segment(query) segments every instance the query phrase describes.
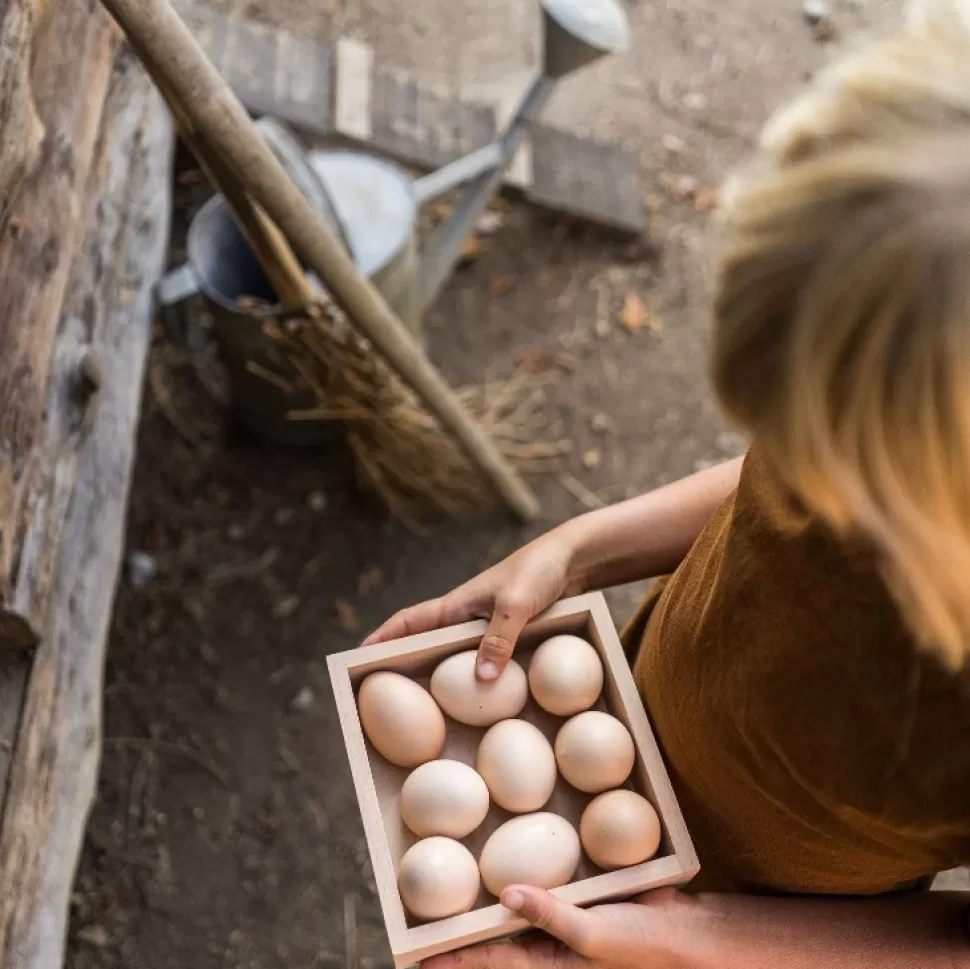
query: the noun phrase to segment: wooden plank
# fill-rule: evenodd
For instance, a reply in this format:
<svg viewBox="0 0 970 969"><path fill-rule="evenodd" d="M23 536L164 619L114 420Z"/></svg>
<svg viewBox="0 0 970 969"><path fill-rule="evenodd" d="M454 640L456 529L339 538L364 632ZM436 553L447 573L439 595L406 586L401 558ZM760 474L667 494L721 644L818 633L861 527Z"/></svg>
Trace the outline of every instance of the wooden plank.
<svg viewBox="0 0 970 969"><path fill-rule="evenodd" d="M369 141L372 131L372 104L375 81L372 49L366 45L349 39L340 39L336 47L335 70L335 91L334 128L337 133L353 140Z"/></svg>
<svg viewBox="0 0 970 969"><path fill-rule="evenodd" d="M279 72L285 68L280 62L279 39L281 35L260 24L249 21L231 20L228 24L223 63L221 72L238 96L254 114L269 114L284 110L276 95Z"/></svg>
<svg viewBox="0 0 970 969"><path fill-rule="evenodd" d="M284 31L278 34L278 51L274 91L275 99L273 113L292 124L310 130L329 132L333 127L333 59L331 50L328 46L304 40Z"/></svg>
<svg viewBox="0 0 970 969"><path fill-rule="evenodd" d="M635 156L615 143L587 139L537 123L531 129L532 184L526 195L529 200L552 209L588 219L594 212L596 221L621 231L635 233L643 231L645 224L638 184L638 164Z"/></svg>
<svg viewBox="0 0 970 969"><path fill-rule="evenodd" d="M168 231L173 137L167 112L139 66L125 53L114 75L91 179L86 180L82 222L88 228L71 273L70 297L60 318L42 439L53 466L45 499L50 515L60 523L60 554L54 564L41 641L30 669L0 826L0 883L10 889L0 893L0 964L6 969L56 969L61 965L73 876L87 815L95 790L99 750L102 673L106 638L123 546L126 506L143 373L151 331L152 288L164 265ZM76 388L79 377L92 389L83 408L77 406ZM12 699L6 691L0 697L0 710Z"/></svg>
<svg viewBox="0 0 970 969"><path fill-rule="evenodd" d="M333 688L395 966L400 969L443 952L521 930L527 926L483 890L474 908L467 913L420 925L406 913L397 888L395 872L400 859L416 839L404 827L399 814L400 791L408 772L385 761L364 737L354 690L371 671L394 670L426 686L434 667L447 656L477 647L488 623L474 621L328 657ZM574 879L554 893L573 904L588 905L690 880L698 870L696 854L602 593L594 593L561 600L527 626L517 645L516 658L524 666L540 643L553 634L569 633L583 637L595 647L604 665L604 691L595 708L609 711L628 727L637 752L637 766L629 784L652 801L661 819L665 839L657 858L616 871L603 872L584 857ZM483 730L450 721L443 757L474 765ZM546 809L563 817L576 827L589 798L560 779ZM552 741L563 720L546 713L531 699L518 717L532 723ZM482 826L462 841L478 857L486 839L509 815L493 806Z"/></svg>
<svg viewBox="0 0 970 969"><path fill-rule="evenodd" d="M32 47L33 70L31 83L38 111L47 133L9 219L17 228L0 238L0 368L0 645L21 647L36 642L49 593L60 522L54 522L42 500L52 468L41 446L46 392L54 337L72 260L82 233L83 200L109 77L111 58L118 36L101 7L77 0L52 7L39 23Z"/></svg>

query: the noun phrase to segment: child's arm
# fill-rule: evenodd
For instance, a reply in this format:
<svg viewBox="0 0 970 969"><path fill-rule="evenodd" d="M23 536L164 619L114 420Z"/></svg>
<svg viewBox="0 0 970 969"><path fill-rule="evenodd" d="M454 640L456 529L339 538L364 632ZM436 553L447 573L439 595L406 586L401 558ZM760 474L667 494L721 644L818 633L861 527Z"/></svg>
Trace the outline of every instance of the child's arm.
<svg viewBox="0 0 970 969"><path fill-rule="evenodd" d="M572 551L570 574L572 584L587 592L672 572L681 562L714 512L737 487L743 459L739 458L694 474L681 480L625 502L589 513L559 526L568 537Z"/></svg>
<svg viewBox="0 0 970 969"><path fill-rule="evenodd" d="M866 900L778 899L723 895L691 898L666 888L644 896L636 903L603 905L586 910L575 908L538 889L512 887L502 894L501 902L547 933L547 937L523 936L514 941L469 948L424 962L425 969L969 969L970 943L967 932L967 897L958 893L926 893L920 896Z"/></svg>
<svg viewBox="0 0 970 969"><path fill-rule="evenodd" d="M737 486L742 462L740 458L695 474L637 498L580 516L548 532L492 568L444 596L404 610L395 615L365 641L364 646L476 618L488 618L491 624L479 650L479 677L494 680L508 662L521 629L533 617L562 596L669 573L678 566L715 510Z"/></svg>

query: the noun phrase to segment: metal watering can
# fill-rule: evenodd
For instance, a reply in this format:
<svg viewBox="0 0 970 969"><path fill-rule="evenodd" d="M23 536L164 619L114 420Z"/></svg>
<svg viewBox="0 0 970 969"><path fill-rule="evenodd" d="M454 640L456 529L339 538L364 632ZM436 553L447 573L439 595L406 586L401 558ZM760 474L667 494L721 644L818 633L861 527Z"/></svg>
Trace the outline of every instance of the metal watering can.
<svg viewBox="0 0 970 969"><path fill-rule="evenodd" d="M487 202L500 190L505 173L531 121L538 116L559 79L601 57L627 49L630 39L629 22L618 0L541 0L544 25L543 65L505 129L493 143L415 181L394 165L360 152L341 150L306 152L281 124L268 117L256 122L268 143L308 200L332 226L357 265L419 341L423 340L422 317L441 291ZM309 391L278 387L250 370L249 364L275 372L288 368L273 340L262 331L266 319L282 313L270 284L221 196L211 199L194 218L188 231L186 263L165 276L157 286L158 301L171 322L174 308L187 296L202 293L211 304L216 335L228 364L234 410L243 423L264 443L298 446L317 445L329 437L326 425L287 420L287 412L317 405ZM418 252L415 229L420 206L464 184L449 218L434 232L422 257ZM255 297L261 310L243 309Z"/></svg>

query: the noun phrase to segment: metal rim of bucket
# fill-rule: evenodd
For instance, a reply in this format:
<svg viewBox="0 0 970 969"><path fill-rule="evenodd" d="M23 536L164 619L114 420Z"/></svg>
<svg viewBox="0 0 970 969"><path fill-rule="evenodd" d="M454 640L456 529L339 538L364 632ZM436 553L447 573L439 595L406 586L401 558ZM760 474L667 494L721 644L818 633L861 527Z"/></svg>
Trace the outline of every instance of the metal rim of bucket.
<svg viewBox="0 0 970 969"><path fill-rule="evenodd" d="M218 212L225 209L226 215L235 224L228 204L222 196L217 194L206 202L191 221L186 239L186 245L188 264L192 266L199 290L209 299L227 311L242 314L243 310L238 299L229 298L211 286L207 277L197 268L205 262L200 256L203 245L202 234ZM246 309L245 315L267 318L278 315L282 312L282 305L278 302L270 304L262 303Z"/></svg>

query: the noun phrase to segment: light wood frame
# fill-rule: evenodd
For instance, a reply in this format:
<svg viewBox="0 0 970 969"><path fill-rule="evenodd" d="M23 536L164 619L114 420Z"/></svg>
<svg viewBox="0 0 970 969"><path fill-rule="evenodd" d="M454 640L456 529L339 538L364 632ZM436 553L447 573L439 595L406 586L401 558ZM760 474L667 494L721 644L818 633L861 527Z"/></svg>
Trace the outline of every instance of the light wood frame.
<svg viewBox="0 0 970 969"><path fill-rule="evenodd" d="M440 953L521 931L527 925L484 893L477 908L468 913L429 923L418 923L404 910L396 884L395 861L414 839L404 829L398 817L397 794L407 772L391 766L374 751L362 732L354 693L364 677L377 670L394 670L425 684L433 668L446 656L476 647L487 627L485 621L476 621L369 647L331 655L328 661L337 706L395 966L400 969ZM663 826L663 843L656 859L614 872L601 872L584 859L576 880L554 892L562 899L580 905L619 899L662 886L687 883L699 870L697 857L603 594L593 593L562 600L531 622L520 639L517 656L524 659L542 640L558 633L576 633L592 643L603 660L606 677L600 707L614 714L628 726L637 747L637 764L629 786L647 796L658 810ZM449 742L443 755L474 763L474 749L481 732L448 721ZM573 821L588 797L570 789L562 780L547 809L572 815ZM523 715L551 735L561 721L543 714L531 703ZM484 836L478 833L465 841L475 854ZM492 829L506 816L493 805Z"/></svg>

